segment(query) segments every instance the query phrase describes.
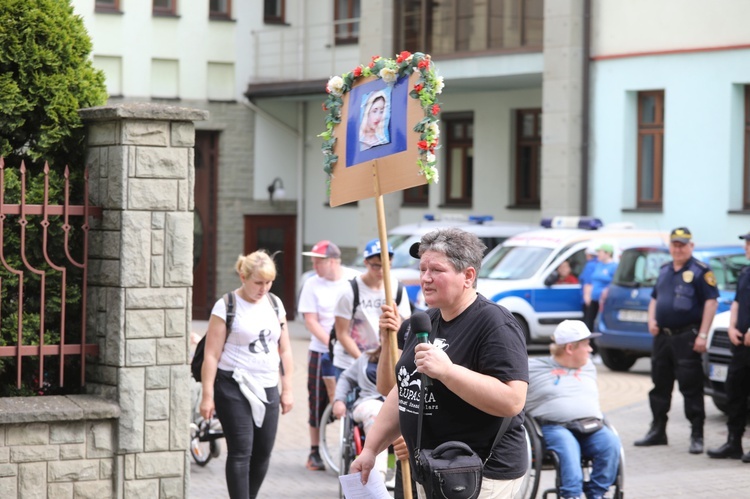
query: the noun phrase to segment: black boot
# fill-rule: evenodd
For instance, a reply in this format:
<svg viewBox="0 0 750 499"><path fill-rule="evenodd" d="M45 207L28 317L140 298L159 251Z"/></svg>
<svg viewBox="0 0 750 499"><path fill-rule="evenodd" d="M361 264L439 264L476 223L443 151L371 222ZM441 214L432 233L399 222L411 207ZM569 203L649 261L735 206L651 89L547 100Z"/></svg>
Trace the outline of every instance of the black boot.
<svg viewBox="0 0 750 499"><path fill-rule="evenodd" d="M645 446L666 445L668 444L666 432L666 422L654 421L652 424L650 429L643 439L638 440L633 444L636 446Z"/></svg>
<svg viewBox="0 0 750 499"><path fill-rule="evenodd" d="M741 436L729 433L727 442L718 448L714 449L708 449L707 454L710 458L721 459L739 459L743 458L743 454Z"/></svg>
<svg viewBox="0 0 750 499"><path fill-rule="evenodd" d="M690 454L702 454L704 450L703 437L701 436L691 436L690 440L689 451Z"/></svg>

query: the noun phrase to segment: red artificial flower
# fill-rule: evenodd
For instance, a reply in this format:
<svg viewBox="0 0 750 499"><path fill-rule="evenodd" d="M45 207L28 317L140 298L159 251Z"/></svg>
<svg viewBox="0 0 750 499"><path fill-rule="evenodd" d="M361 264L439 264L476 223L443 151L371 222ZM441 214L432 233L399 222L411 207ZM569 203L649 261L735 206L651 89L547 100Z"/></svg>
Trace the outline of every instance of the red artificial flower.
<svg viewBox="0 0 750 499"><path fill-rule="evenodd" d="M356 79L356 77L360 77L362 73L362 69L361 66L357 66L353 71L353 75Z"/></svg>
<svg viewBox="0 0 750 499"><path fill-rule="evenodd" d="M327 111L327 107L326 107L325 103L322 103L322 109L323 111Z"/></svg>
<svg viewBox="0 0 750 499"><path fill-rule="evenodd" d="M414 90L418 93L424 88L423 84L417 84L414 86Z"/></svg>
<svg viewBox="0 0 750 499"><path fill-rule="evenodd" d="M410 52L406 51L402 51L398 56L396 60L398 64L406 60L411 54Z"/></svg>
<svg viewBox="0 0 750 499"><path fill-rule="evenodd" d="M438 115L440 111L440 106L437 104L433 104L432 109L432 114L434 115Z"/></svg>
<svg viewBox="0 0 750 499"><path fill-rule="evenodd" d="M371 60L374 61L380 58L380 56L378 55L374 55L376 56L372 56Z"/></svg>
<svg viewBox="0 0 750 499"><path fill-rule="evenodd" d="M427 69L429 66L429 61L425 59L423 59L419 61L418 65L418 69Z"/></svg>
<svg viewBox="0 0 750 499"><path fill-rule="evenodd" d="M368 64L368 67L372 69L373 67L374 69L375 63L374 61L373 61Z"/></svg>
<svg viewBox="0 0 750 499"><path fill-rule="evenodd" d="M423 140L417 142L417 145L419 149L427 150L428 148L428 146L427 141Z"/></svg>

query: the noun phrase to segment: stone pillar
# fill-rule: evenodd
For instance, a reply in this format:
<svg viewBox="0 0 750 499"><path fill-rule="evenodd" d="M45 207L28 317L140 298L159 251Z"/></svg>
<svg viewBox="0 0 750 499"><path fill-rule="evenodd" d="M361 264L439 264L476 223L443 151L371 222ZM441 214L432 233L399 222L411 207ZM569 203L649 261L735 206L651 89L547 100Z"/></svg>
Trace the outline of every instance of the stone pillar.
<svg viewBox="0 0 750 499"><path fill-rule="evenodd" d="M103 207L102 221L92 222L89 256L88 330L100 347L100 355L88 374L89 391L116 401L122 410L116 430L114 476L116 497L183 498L188 496L190 393L191 380L187 362L190 323L193 257L194 145L194 121L207 119L206 111L147 103L123 103L115 105L82 110L81 115L88 128L88 166L91 203Z"/></svg>
<svg viewBox="0 0 750 499"><path fill-rule="evenodd" d="M583 2L576 0L557 0L544 2L544 73L542 98L543 128L541 178L541 206L542 216L566 215L579 215L581 210L581 177L582 149L581 122L583 115L582 85L583 61Z"/></svg>

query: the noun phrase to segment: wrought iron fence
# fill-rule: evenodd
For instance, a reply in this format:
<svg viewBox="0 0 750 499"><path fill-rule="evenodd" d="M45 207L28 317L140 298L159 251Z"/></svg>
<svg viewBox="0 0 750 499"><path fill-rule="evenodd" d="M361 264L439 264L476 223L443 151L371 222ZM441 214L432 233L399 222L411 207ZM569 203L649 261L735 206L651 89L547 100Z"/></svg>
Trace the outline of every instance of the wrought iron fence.
<svg viewBox="0 0 750 499"><path fill-rule="evenodd" d="M88 204L88 172L84 173L82 181L82 204L71 204L71 181L69 168L65 168L62 179L45 163L42 175L34 178L29 189L26 164L22 162L18 170L6 168L4 159L0 156L0 386L5 389L15 381L16 394L69 393L71 385L85 385L86 355L98 355L98 345L87 342L86 327L87 271L89 232L89 217L101 218L102 209ZM80 375L80 380L65 382L73 374Z"/></svg>

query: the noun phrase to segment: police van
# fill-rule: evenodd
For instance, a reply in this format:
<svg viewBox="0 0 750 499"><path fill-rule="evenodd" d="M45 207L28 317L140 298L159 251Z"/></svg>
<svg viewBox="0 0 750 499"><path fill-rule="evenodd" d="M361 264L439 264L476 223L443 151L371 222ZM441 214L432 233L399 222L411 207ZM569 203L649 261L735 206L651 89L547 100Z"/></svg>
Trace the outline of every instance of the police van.
<svg viewBox="0 0 750 499"><path fill-rule="evenodd" d="M582 286L578 283L558 283L558 267L566 261L569 265L575 282L586 262L586 249L607 243L613 246L615 262L625 248L637 245L667 245L668 233L659 231L636 229L633 224L625 223L605 225L599 219L587 217L557 217L542 220L543 229L522 233L510 238L490 252L484 259L478 277L478 292L508 309L518 321L529 343L549 341L557 324L566 319L583 319Z"/></svg>

